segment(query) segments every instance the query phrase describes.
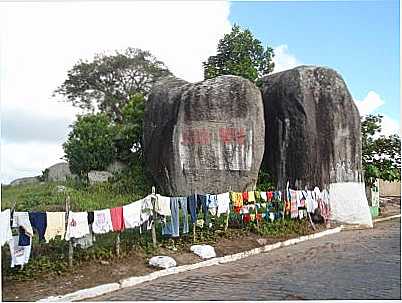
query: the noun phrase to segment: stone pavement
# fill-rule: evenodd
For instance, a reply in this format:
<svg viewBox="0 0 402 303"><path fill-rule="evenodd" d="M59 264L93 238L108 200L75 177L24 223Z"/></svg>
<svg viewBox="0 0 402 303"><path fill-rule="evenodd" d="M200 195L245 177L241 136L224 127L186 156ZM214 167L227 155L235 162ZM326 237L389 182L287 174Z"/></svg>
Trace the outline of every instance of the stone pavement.
<svg viewBox="0 0 402 303"><path fill-rule="evenodd" d="M102 296L93 299L93 301L180 300L306 300L391 299L401 299L401 277L400 218L376 224L374 229L366 230L344 231L340 233L286 247L230 263L205 268L165 277L133 287L121 290Z"/></svg>

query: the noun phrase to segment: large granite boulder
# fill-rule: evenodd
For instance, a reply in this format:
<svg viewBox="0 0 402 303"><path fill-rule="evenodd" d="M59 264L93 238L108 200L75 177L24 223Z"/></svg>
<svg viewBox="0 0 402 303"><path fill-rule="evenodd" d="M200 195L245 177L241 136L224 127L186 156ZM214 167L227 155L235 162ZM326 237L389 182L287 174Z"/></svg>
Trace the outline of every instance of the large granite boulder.
<svg viewBox="0 0 402 303"><path fill-rule="evenodd" d="M193 193L219 193L231 190L236 191L251 190L255 185L264 150L264 127L263 106L260 91L252 82L237 76L222 76L193 84L174 77L165 78L154 85L145 107L144 128L144 145L146 162L155 181L167 195L189 195Z"/></svg>
<svg viewBox="0 0 402 303"><path fill-rule="evenodd" d="M76 176L71 173L69 166L69 164L65 162L61 162L53 165L48 168L47 179L46 181L55 181L53 182L65 181L69 179L69 178L73 178Z"/></svg>
<svg viewBox="0 0 402 303"><path fill-rule="evenodd" d="M360 223L368 225L372 225L366 197L364 191L361 156L360 114L342 78L336 71L328 68L311 66L301 66L296 68L267 76L263 78L262 90L264 105L266 127L264 160L262 165L267 168L277 182L277 188L284 189L288 180L290 187L296 189L312 188L316 186L330 190L332 214L334 219L347 223Z"/></svg>
<svg viewBox="0 0 402 303"><path fill-rule="evenodd" d="M361 181L362 175L360 125L360 118L358 110L341 76L335 71L329 68L310 66L302 66L264 77L262 89L266 121L265 150L263 164L270 171L277 182L279 188L284 188L288 180L291 186L300 188L318 186L321 188L334 182Z"/></svg>

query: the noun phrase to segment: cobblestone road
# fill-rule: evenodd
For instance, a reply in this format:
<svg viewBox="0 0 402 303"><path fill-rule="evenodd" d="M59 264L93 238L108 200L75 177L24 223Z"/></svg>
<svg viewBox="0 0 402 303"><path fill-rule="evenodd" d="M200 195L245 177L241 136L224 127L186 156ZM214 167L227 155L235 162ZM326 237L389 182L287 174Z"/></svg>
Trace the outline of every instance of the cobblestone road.
<svg viewBox="0 0 402 303"><path fill-rule="evenodd" d="M125 301L146 300L292 300L315 299L327 300L368 299L401 299L401 282L400 261L401 257L400 242L400 219L395 219L390 221L379 223L371 230L363 230L347 231L276 250L244 259L236 262L204 268L162 278L96 298L97 301L108 301L121 300Z"/></svg>

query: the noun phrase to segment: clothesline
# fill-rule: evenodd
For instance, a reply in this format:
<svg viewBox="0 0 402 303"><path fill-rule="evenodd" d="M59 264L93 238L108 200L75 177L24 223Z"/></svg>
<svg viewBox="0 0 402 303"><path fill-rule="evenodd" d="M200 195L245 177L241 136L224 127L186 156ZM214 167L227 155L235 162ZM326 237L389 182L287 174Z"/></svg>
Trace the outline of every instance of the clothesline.
<svg viewBox="0 0 402 303"><path fill-rule="evenodd" d="M0 238L1 246L8 242L12 258L12 266L28 263L34 230L38 233L40 240L48 242L55 237L60 236L67 241L74 240L79 242L90 235L92 240L92 234L104 234L111 231L120 232L128 228L137 228L148 222L148 229L156 219L152 213L153 209L163 222L162 234L176 237L180 235L180 209L182 210L183 234L188 233L188 215L195 229L199 213L203 213L204 217L201 223L210 226L209 219L209 213L218 217L222 214L227 214L227 220L231 210L241 216L244 223L265 219L271 221L290 215L292 219L304 217L308 211L312 213L316 208L320 208L322 215L326 220L329 216L329 205L326 191L321 192L317 187L312 191L305 191L288 189L285 196L279 191L267 191L229 192L218 194L194 194L187 197L173 197L151 194L139 200L123 206L86 212L78 212L68 211L67 224L66 223L66 212L12 212L8 209L1 213ZM2 223L12 221L12 227L19 229L19 235L12 236L10 225ZM262 214L257 212L261 209L266 209Z"/></svg>

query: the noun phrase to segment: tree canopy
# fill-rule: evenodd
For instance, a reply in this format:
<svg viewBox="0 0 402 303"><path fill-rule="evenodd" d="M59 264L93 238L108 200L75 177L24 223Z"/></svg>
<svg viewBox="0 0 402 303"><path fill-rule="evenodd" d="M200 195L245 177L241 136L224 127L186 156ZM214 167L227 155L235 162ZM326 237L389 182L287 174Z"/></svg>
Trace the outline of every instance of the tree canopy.
<svg viewBox="0 0 402 303"><path fill-rule="evenodd" d="M400 137L396 134L389 136L380 135L382 116L380 115L368 115L362 119L361 127L362 139L362 161L365 177L365 181L367 185L371 186L376 178L379 178L388 181L395 181L400 180L401 160L401 142Z"/></svg>
<svg viewBox="0 0 402 303"><path fill-rule="evenodd" d="M207 61L203 62L204 72L204 78L207 79L213 78L222 75L234 75L241 76L254 82L263 76L272 72L274 68L274 63L273 61L274 53L271 47L264 48L259 40L254 37L249 29L242 30L238 25L234 25L230 33L225 35L224 38L219 41L217 51L217 55L209 57Z"/></svg>
<svg viewBox="0 0 402 303"><path fill-rule="evenodd" d="M122 109L129 101L131 97L137 94L141 94L146 98L150 90L152 85L159 77L171 74L167 67L160 61L155 58L150 52L135 48L127 48L124 52L116 51L114 55L96 54L92 62L80 60L67 74L67 78L60 87L55 90L54 95L60 95L64 97L64 101L70 102L75 106L92 111L97 110L107 114L113 121L120 122L122 119Z"/></svg>
<svg viewBox="0 0 402 303"><path fill-rule="evenodd" d="M110 120L103 112L95 115L91 114L79 116L76 122L74 123L72 131L69 133L67 141L63 145L64 152L72 173L79 175L81 177L85 177L90 170L103 170L111 163L115 156L116 150L114 144L115 130L110 122Z"/></svg>

